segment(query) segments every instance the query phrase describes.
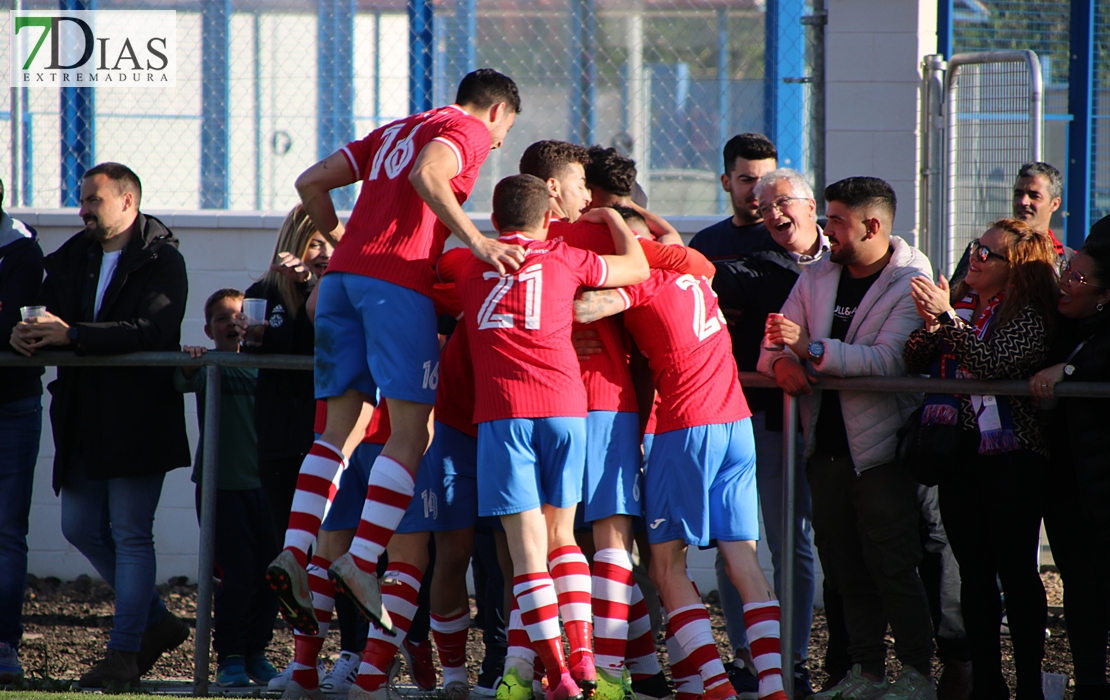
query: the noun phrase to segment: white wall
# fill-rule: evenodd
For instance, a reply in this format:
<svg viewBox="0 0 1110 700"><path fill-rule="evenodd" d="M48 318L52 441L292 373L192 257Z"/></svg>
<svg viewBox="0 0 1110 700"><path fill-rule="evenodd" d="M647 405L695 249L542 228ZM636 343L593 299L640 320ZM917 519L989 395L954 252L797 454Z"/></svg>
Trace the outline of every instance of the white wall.
<svg viewBox="0 0 1110 700"><path fill-rule="evenodd" d="M826 53L826 183L832 183L845 177L866 175L884 178L892 185L898 198L898 209L893 232L916 244L919 218L918 183L919 165L921 59L936 51L937 3L918 0L829 0Z"/></svg>

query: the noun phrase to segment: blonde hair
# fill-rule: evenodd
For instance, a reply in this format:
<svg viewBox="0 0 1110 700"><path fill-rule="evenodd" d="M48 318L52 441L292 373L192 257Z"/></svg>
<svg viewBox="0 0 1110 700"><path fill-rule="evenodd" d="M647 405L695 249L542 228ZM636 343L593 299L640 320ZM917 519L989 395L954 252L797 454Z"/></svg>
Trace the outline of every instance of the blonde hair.
<svg viewBox="0 0 1110 700"><path fill-rule="evenodd" d="M311 238L317 231L303 206L298 204L286 217L278 234L271 262L276 264L279 260L279 253L286 252L291 253L303 261ZM295 282L284 274L268 269L259 281L277 288L281 295L290 318L296 318L300 308L304 302Z"/></svg>

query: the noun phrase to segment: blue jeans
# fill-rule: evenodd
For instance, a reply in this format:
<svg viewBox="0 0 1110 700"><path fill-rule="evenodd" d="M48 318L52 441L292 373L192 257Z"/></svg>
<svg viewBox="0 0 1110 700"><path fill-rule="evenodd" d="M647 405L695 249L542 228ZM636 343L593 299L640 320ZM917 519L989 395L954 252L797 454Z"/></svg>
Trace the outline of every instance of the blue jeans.
<svg viewBox="0 0 1110 700"><path fill-rule="evenodd" d="M79 457L68 471L61 490L63 536L84 555L116 594L114 625L109 637L108 648L124 652L138 652L145 628L161 620L167 609L155 589L156 565L152 528L165 474L102 480L87 479L84 460Z"/></svg>
<svg viewBox="0 0 1110 700"><path fill-rule="evenodd" d="M21 614L27 575L27 545L26 540L34 474L38 454L41 431L41 397L35 396L0 404L0 642L6 642L17 649L22 635Z"/></svg>
<svg viewBox="0 0 1110 700"><path fill-rule="evenodd" d="M795 656L803 660L807 658L812 621L815 592L814 558L812 544L811 504L809 487L804 470L802 456L805 447L799 438L797 454L798 462L795 491L794 611L793 638ZM780 597L783 541L782 524L783 508L782 433L765 430L765 412L757 412L752 418L757 454L756 470L765 537L772 556L775 594ZM726 630L733 648L747 648L746 629L743 616L743 603L738 592L728 578L723 557L718 551L716 558L716 570L720 602L726 624Z"/></svg>

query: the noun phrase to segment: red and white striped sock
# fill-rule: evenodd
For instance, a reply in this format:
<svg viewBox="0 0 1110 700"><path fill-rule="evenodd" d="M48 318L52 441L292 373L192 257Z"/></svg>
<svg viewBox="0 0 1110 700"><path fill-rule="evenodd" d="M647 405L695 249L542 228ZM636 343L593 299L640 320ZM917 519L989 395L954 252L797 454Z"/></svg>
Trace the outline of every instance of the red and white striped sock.
<svg viewBox="0 0 1110 700"><path fill-rule="evenodd" d="M628 640L625 653L626 665L633 681L644 680L656 675L661 671L655 645L648 608L640 587L633 581L632 585L627 636Z"/></svg>
<svg viewBox="0 0 1110 700"><path fill-rule="evenodd" d="M568 545L549 552L548 565L558 598L559 611L570 648L569 663L570 667L587 666L593 671L592 622L592 581L588 562L577 545Z"/></svg>
<svg viewBox="0 0 1110 700"><path fill-rule="evenodd" d="M593 561L593 585L592 608L594 616L594 649L597 667L605 669L618 678L623 672L629 633L629 616L633 586L631 554L621 548L607 548L596 552Z"/></svg>
<svg viewBox="0 0 1110 700"><path fill-rule="evenodd" d="M703 685L699 669L688 656L674 634L672 626L668 619L665 636L668 661L676 690L676 700L694 700L703 694ZM674 610L676 615L695 606Z"/></svg>
<svg viewBox="0 0 1110 700"><path fill-rule="evenodd" d="M432 613L430 617L430 625L434 642L436 646L440 663L443 671L443 683L444 687L454 682L468 683L466 668L466 650L470 621L469 610L453 617L442 617Z"/></svg>
<svg viewBox="0 0 1110 700"><path fill-rule="evenodd" d="M534 676L534 666L537 656L522 622L518 603L514 595L507 628L507 648L505 669L514 668L520 673L522 680L528 680Z"/></svg>
<svg viewBox="0 0 1110 700"><path fill-rule="evenodd" d="M542 659L547 672L549 687L557 687L567 667L562 644L559 620L559 605L555 587L551 577L547 572L537 572L514 577L514 595L519 604L521 620L534 650Z"/></svg>
<svg viewBox="0 0 1110 700"><path fill-rule="evenodd" d="M389 634L376 625L371 625L356 681L359 687L368 691L375 691L384 684L400 643L409 631L415 612L423 573L417 568L404 562L391 563L381 578L382 605L388 612L393 623L395 634Z"/></svg>
<svg viewBox="0 0 1110 700"><path fill-rule="evenodd" d="M743 606L747 635L759 681L758 697L776 700L786 700L782 682L780 632L780 608L777 600L759 603L750 603Z"/></svg>
<svg viewBox="0 0 1110 700"><path fill-rule="evenodd" d="M295 646L292 679L298 683L302 688L311 689L318 687L319 681L317 666L318 656L328 631L334 607L334 586L328 578L328 569L332 563L315 555L307 568L309 586L312 596L313 606L319 629L317 635L310 636L294 630Z"/></svg>
<svg viewBox="0 0 1110 700"><path fill-rule="evenodd" d="M707 695L718 689L722 684L728 684L729 680L715 642L708 612L703 603L685 608L669 614L669 622L675 638L685 651L688 658L698 669L702 679L705 694Z"/></svg>
<svg viewBox="0 0 1110 700"><path fill-rule="evenodd" d="M349 550L357 566L366 573L374 574L378 560L385 549L413 496L414 490L414 480L406 467L390 457L379 455L372 466L370 474L367 495L357 532Z"/></svg>
<svg viewBox="0 0 1110 700"><path fill-rule="evenodd" d="M315 441L300 467L283 548L291 551L302 566L306 566L308 562L308 551L315 539L324 516L338 489L339 477L346 465L346 460L339 449L321 441Z"/></svg>

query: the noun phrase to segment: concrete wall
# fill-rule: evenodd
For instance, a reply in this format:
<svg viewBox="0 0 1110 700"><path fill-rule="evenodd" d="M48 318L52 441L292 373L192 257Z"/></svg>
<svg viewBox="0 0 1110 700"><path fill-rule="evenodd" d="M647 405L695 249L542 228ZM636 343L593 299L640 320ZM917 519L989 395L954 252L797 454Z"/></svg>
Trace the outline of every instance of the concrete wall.
<svg viewBox="0 0 1110 700"><path fill-rule="evenodd" d="M936 50L937 3L907 0L829 0L826 53L826 182L831 183L846 177L862 175L881 177L893 185L899 201L893 232L916 244L919 218L918 185L919 166L921 59Z"/></svg>

